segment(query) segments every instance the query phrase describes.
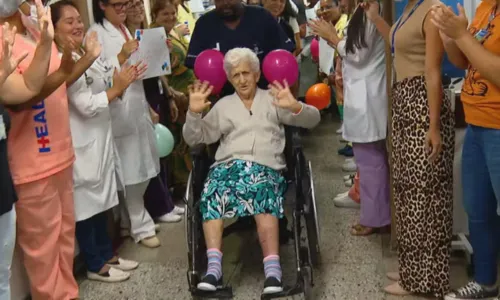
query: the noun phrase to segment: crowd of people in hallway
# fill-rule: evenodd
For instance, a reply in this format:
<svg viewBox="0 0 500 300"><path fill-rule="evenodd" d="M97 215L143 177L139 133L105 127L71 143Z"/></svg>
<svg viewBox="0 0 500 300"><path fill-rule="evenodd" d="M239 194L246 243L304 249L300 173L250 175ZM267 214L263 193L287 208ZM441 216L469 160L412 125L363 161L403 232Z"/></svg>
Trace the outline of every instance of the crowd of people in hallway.
<svg viewBox="0 0 500 300"><path fill-rule="evenodd" d="M197 288L208 292L216 290L222 277L222 219L254 216L262 249L265 280L263 292L270 294L283 291L279 246L288 225L283 206L286 183L282 173L286 168L282 153L285 146L284 124L313 129L328 112L340 117L342 125L335 134L346 144L337 154L347 157L342 167L349 192L332 195L332 206L360 209L359 222L348 229L352 235L362 237L395 229L399 248L399 268L385 274L394 282L383 289L386 293L398 296L425 294L449 300L500 299L497 270L500 247L500 44L500 1L482 0L470 21L459 4L456 10L436 0L409 0L404 11L392 27L384 18L382 4L376 1L340 0L222 0L204 1L205 13L192 13L188 0L150 0L147 7L142 0L92 0L93 23L86 29L76 1L4 0L0 4L0 248L0 300L10 300L10 268L15 245L19 245L33 300L67 300L79 298L78 285L73 274L75 238L90 280L113 283L127 280L140 263L120 257L107 230L110 222L120 221L120 235L148 248L160 247L157 223L181 222L185 210L182 204L193 163L189 147L220 142L203 189L200 206L208 258L207 272ZM464 287L450 287L450 264L453 217L453 170L456 106L463 106L467 126L462 155L462 191L473 250L474 276ZM297 60L302 71L308 65L315 65L317 81L327 83L333 92L330 107L321 111L306 102L304 82L269 82L261 73L261 63L269 53L281 49L290 52ZM172 67L169 75L143 79L149 67L143 60L131 65L130 59L139 46L135 31L152 28L164 28ZM216 96L208 83L198 81L194 71L197 57L208 48L224 53L224 70L228 81ZM442 85L442 63L444 54L457 67L466 71L459 102L449 98ZM169 156L161 159L156 144L155 123L168 127L176 143ZM311 43L320 40L333 50L328 73L319 66L319 60L311 54ZM388 68L387 46L391 51L394 68ZM391 220L391 193L395 207L395 220Z"/></svg>

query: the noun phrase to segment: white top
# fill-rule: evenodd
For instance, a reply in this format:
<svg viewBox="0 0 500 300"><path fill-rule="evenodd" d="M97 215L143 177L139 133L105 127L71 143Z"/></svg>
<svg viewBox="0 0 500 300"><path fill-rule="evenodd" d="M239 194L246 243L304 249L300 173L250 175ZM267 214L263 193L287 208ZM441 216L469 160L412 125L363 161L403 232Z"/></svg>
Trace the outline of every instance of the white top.
<svg viewBox="0 0 500 300"><path fill-rule="evenodd" d="M160 170L159 157L156 147L156 141L154 129L149 110L149 105L146 99L142 80L138 80L130 85L120 100L114 101L110 104L110 109L112 124L113 135L118 152L122 165L125 185L132 185L144 182L151 178L156 177ZM118 69L120 68L117 57L126 41L122 32L108 21L104 19L103 25L96 23L89 28L89 32L95 31L102 46L102 50L101 57L111 62ZM124 31L128 39L132 39L130 33L124 27Z"/></svg>
<svg viewBox="0 0 500 300"><path fill-rule="evenodd" d="M300 29L297 19L293 17L290 17L289 22L288 22L293 31L294 34L300 33Z"/></svg>
<svg viewBox="0 0 500 300"><path fill-rule="evenodd" d="M98 59L79 79L68 88L70 126L76 159L73 168L75 213L76 221L82 221L118 205L117 181L120 176L120 165L112 135L111 119L106 91L112 82L114 68L104 60ZM77 59L80 57L75 54Z"/></svg>
<svg viewBox="0 0 500 300"><path fill-rule="evenodd" d="M282 109L273 105L274 99L267 90L258 89L250 112L244 105L236 93L220 99L204 118L199 114L188 112L185 124L183 128L183 135L187 144L191 146L201 144L212 144L220 140L220 144L215 155L216 164L236 159L253 161L276 170L286 169L286 163L283 154L285 147L285 133L283 125L288 125L307 128L314 128L320 121L320 113L315 107L304 104L300 113L294 114L288 110Z"/></svg>
<svg viewBox="0 0 500 300"><path fill-rule="evenodd" d="M364 143L377 141L385 139L387 134L388 102L386 75L385 52L385 43L382 37L378 32L374 24L370 21L366 20L365 40L368 47L357 49L352 53L346 53L346 36L340 41L337 47L337 51L342 58L342 65L344 100L344 119L343 138L351 142Z"/></svg>

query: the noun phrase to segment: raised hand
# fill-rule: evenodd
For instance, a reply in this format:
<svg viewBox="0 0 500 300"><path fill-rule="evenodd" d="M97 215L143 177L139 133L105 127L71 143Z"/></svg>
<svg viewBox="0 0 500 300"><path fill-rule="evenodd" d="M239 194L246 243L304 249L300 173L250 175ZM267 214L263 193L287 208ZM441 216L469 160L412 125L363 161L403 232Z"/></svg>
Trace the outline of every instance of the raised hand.
<svg viewBox="0 0 500 300"><path fill-rule="evenodd" d="M213 89L213 86L210 86L208 82L202 82L196 81L193 85L189 86L189 110L194 113L201 113L207 109L212 105L208 99L208 98L211 93Z"/></svg>
<svg viewBox="0 0 500 300"><path fill-rule="evenodd" d="M317 35L329 42L334 42L332 41L338 40L338 36L336 32L336 30L333 24L322 19L318 19L316 20L311 20L308 24L312 31L314 35Z"/></svg>
<svg viewBox="0 0 500 300"><path fill-rule="evenodd" d="M275 102L273 102L274 105L283 109L296 110L298 102L295 98L291 92L289 87L287 81L285 80L283 85L277 81L275 81L271 84L269 86L270 91L271 95L275 98Z"/></svg>
<svg viewBox="0 0 500 300"><path fill-rule="evenodd" d="M457 16L452 9L442 4L432 6L431 13L431 22L438 28L441 33L450 38L454 40L458 39L468 33L467 26L468 28L468 21L465 12L464 8L459 3L457 6L459 13Z"/></svg>
<svg viewBox="0 0 500 300"><path fill-rule="evenodd" d="M54 29L52 20L51 15L51 11L50 7L44 7L41 0L35 0L35 3L37 11L37 15L38 23L41 33L41 43L52 43L54 36Z"/></svg>
<svg viewBox="0 0 500 300"><path fill-rule="evenodd" d="M0 58L0 86L5 81L10 74L14 72L14 71L23 59L24 60L27 56L29 52L25 52L20 56L16 58L12 56L12 49L15 41L15 37L17 30L15 26L11 27L7 22L2 26L0 28L0 34L2 37L2 52Z"/></svg>
<svg viewBox="0 0 500 300"><path fill-rule="evenodd" d="M113 79L113 87L114 87L119 90L121 94L137 79L137 75L136 67L134 66L127 66L123 68L122 68L120 72L118 72L115 68Z"/></svg>
<svg viewBox="0 0 500 300"><path fill-rule="evenodd" d="M92 58L96 59L100 56L102 49L100 42L98 40L97 32L93 31L86 36L84 47L84 48L87 54L89 54Z"/></svg>
<svg viewBox="0 0 500 300"><path fill-rule="evenodd" d="M64 44L63 48L63 52L59 69L63 71L64 73L68 75L72 73L75 65L75 61L73 58L73 51L75 51L76 47L76 43L70 38L68 38Z"/></svg>
<svg viewBox="0 0 500 300"><path fill-rule="evenodd" d="M360 2L360 7L365 10L364 11L367 18L373 21L375 18L379 17L380 7L380 3L379 5L378 1L370 0L369 1L365 1L361 3Z"/></svg>
<svg viewBox="0 0 500 300"><path fill-rule="evenodd" d="M122 49L120 53L121 54L127 59L138 49L139 45L139 44L138 40L133 39L126 42L122 47Z"/></svg>

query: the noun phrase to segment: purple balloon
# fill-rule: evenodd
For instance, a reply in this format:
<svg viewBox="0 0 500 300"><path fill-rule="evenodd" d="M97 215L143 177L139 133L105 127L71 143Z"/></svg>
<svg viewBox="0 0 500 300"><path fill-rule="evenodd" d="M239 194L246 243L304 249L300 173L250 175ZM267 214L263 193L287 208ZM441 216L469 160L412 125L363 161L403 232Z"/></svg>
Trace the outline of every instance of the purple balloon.
<svg viewBox="0 0 500 300"><path fill-rule="evenodd" d="M283 84L284 80L286 80L290 87L297 82L299 74L299 67L296 59L293 54L285 50L278 49L270 52L264 59L262 69L263 69L263 73L268 82L271 83L277 81Z"/></svg>
<svg viewBox="0 0 500 300"><path fill-rule="evenodd" d="M198 55L195 61L194 68L195 76L202 82L206 81L213 86L212 94L216 95L220 93L225 84L227 80L226 74L223 67L224 55L219 51L213 49L209 49L202 52Z"/></svg>

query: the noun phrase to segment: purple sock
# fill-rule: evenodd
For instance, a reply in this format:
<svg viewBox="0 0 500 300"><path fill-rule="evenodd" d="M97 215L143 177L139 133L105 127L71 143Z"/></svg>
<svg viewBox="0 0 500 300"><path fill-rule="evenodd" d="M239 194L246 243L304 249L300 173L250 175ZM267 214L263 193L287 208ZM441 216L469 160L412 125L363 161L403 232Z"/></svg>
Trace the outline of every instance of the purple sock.
<svg viewBox="0 0 500 300"><path fill-rule="evenodd" d="M264 265L264 269L265 275L266 278L273 277L277 278L281 283L282 276L282 272L280 262L280 257L277 255L270 255L266 257L265 257L263 261Z"/></svg>
<svg viewBox="0 0 500 300"><path fill-rule="evenodd" d="M213 275L218 281L222 276L222 257L223 255L221 251L215 248L212 248L207 250L208 265L206 275Z"/></svg>

